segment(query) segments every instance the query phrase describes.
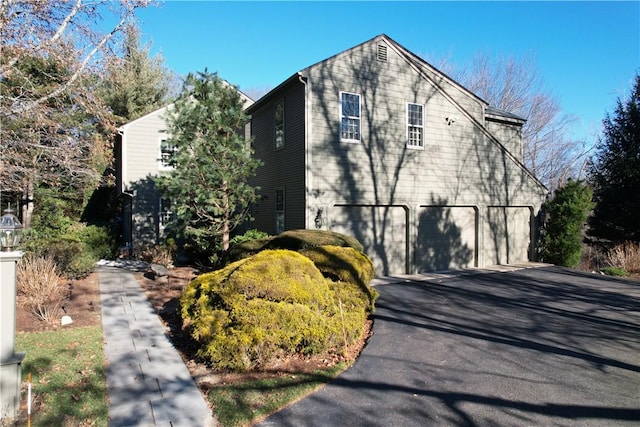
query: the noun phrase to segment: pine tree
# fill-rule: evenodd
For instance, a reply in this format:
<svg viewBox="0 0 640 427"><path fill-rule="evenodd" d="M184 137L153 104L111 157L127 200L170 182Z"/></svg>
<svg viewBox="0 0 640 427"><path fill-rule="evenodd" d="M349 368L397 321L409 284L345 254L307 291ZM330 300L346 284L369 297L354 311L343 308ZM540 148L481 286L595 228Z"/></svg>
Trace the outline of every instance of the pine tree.
<svg viewBox="0 0 640 427"><path fill-rule="evenodd" d="M213 73L205 71L194 74L188 74L182 93L168 113L168 145L176 148L169 161L174 168L169 176L158 179L158 184L164 195L172 199L176 206L177 224L183 224L184 233L202 253L211 257L217 248L228 249L230 232L238 225L247 219L249 205L256 200L255 189L248 185L247 179L254 175L260 161L253 159L250 143L240 135L249 119L244 112L243 101L238 91Z"/></svg>
<svg viewBox="0 0 640 427"><path fill-rule="evenodd" d="M135 25L129 24L124 30L125 36L123 44L121 57L112 57L105 68L106 75L100 89L101 96L116 117L116 121L120 124L133 120L166 105L171 92L171 87L174 76L164 65L164 58L160 55L150 56L150 47L141 44L140 31Z"/></svg>
<svg viewBox="0 0 640 427"><path fill-rule="evenodd" d="M574 267L579 264L582 250L582 232L592 206L592 191L588 186L581 182L569 180L564 186L556 190L554 198L547 202L545 208L548 218L544 225L542 243L543 261L568 267Z"/></svg>
<svg viewBox="0 0 640 427"><path fill-rule="evenodd" d="M623 102L619 98L613 116L607 115L603 121L604 133L597 145L595 158L590 161L589 176L594 193L595 208L589 223L590 227L589 236L615 244L629 241L640 242L640 221L637 217L640 213L640 75L637 75L630 97Z"/></svg>

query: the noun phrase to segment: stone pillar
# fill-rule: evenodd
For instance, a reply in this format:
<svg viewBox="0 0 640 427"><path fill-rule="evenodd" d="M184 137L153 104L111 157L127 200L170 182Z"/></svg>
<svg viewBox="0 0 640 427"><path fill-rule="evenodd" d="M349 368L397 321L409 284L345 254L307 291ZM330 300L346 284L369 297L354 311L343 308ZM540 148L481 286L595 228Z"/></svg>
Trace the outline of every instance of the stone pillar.
<svg viewBox="0 0 640 427"><path fill-rule="evenodd" d="M16 268L17 262L22 256L22 252L16 251L0 252L0 418L12 419L17 417L20 404L21 366L25 353L15 353L16 315L15 311L16 305Z"/></svg>

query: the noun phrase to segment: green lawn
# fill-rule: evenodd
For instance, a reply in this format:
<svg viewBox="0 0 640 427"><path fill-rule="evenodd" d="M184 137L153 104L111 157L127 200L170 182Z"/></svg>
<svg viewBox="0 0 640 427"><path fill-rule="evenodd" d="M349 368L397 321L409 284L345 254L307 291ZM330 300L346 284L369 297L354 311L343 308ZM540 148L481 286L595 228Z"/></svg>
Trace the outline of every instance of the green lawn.
<svg viewBox="0 0 640 427"><path fill-rule="evenodd" d="M53 331L16 334L16 352L27 352L22 367L23 384L26 384L28 375L31 374L33 399L43 403L34 405L31 416L32 426L52 426L75 425L108 426L108 412L102 330L99 326L64 329ZM21 401L26 408L26 393L23 393Z"/></svg>
<svg viewBox="0 0 640 427"><path fill-rule="evenodd" d="M28 374L32 376L32 399L37 402L32 411L31 419L33 427L66 426L108 426L108 411L102 331L99 326L65 329L54 331L27 333L18 333L16 337L16 352L27 352L22 367L23 383L27 382ZM250 381L237 384L218 385L210 390L209 398L222 427L246 426L303 397L328 382L349 366L351 362L343 362L332 367L314 372L284 375L277 378ZM26 407L26 391L21 396L22 408ZM27 419L23 412L21 419Z"/></svg>
<svg viewBox="0 0 640 427"><path fill-rule="evenodd" d="M225 427L246 426L252 425L258 420L293 402L297 401L330 381L351 364L343 362L332 367L316 371L312 373L301 373L284 375L276 378L256 380L235 384L220 385L211 389L209 393L209 400L213 404L215 413L221 425Z"/></svg>

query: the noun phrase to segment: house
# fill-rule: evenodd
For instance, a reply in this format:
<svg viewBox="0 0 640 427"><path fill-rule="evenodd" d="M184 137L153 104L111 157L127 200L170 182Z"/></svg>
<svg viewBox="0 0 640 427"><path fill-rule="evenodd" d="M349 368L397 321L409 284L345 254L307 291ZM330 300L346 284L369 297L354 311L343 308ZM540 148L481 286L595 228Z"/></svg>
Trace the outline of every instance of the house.
<svg viewBox="0 0 640 427"><path fill-rule="evenodd" d="M121 224L123 245L129 253L134 252L145 246L159 243L163 239L166 226L174 216L170 200L162 198L154 182L154 178L171 171L168 160L174 148L168 144L166 114L172 108L172 103L126 124L119 128L115 144L116 172L116 191L121 203ZM247 107L254 101L240 91L239 94Z"/></svg>
<svg viewBox="0 0 640 427"><path fill-rule="evenodd" d="M548 191L524 166L521 132L525 120L513 114L496 109L386 35L383 34L297 72L248 108L255 156L263 161L253 182L260 190L261 201L253 207L254 228L273 234L289 229L311 228L328 229L352 235L362 242L379 275L388 275L521 262L534 259L538 215Z"/></svg>

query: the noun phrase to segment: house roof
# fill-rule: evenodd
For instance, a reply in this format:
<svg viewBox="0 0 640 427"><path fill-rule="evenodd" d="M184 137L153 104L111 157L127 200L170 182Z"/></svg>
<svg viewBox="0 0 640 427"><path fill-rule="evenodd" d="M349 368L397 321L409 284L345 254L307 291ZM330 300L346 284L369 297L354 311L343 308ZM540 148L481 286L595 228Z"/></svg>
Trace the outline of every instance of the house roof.
<svg viewBox="0 0 640 427"><path fill-rule="evenodd" d="M428 62L403 46L385 34L382 34L373 39L384 38L389 43L393 45L398 50L403 53L406 60L420 67L425 67L440 75L451 84L456 86L468 95L484 105L488 105L487 102L442 71L436 68Z"/></svg>
<svg viewBox="0 0 640 427"><path fill-rule="evenodd" d="M273 89L246 108L245 111L250 114L268 101L273 94L279 92L281 88L286 86L295 81L299 81L303 76L301 72L297 72L288 78Z"/></svg>
<svg viewBox="0 0 640 427"><path fill-rule="evenodd" d="M308 66L295 73L280 84L263 96L253 104L246 109L249 114L254 111L269 100L273 94L277 93L283 87L305 76L307 70L320 64L330 61L346 52L350 51L368 43L375 41L384 40L391 45L410 63L419 68L424 67L439 75L449 83L457 87L469 96L473 98L477 101L486 106L488 103L447 75L433 66L423 59L404 47L387 35L383 33L361 43Z"/></svg>
<svg viewBox="0 0 640 427"><path fill-rule="evenodd" d="M486 109L486 115L491 116L495 116L501 118L513 120L522 122L522 123L526 122L526 119L522 117L512 113L497 108L489 105Z"/></svg>
<svg viewBox="0 0 640 427"><path fill-rule="evenodd" d="M118 128L118 132L122 133L126 131L128 127L151 116L158 114L163 112L174 105L174 102L160 108L129 122L122 125ZM223 83L229 86L234 88L240 95L246 107L244 108L249 108L255 101L243 92L226 80L225 79L221 79Z"/></svg>
<svg viewBox="0 0 640 427"><path fill-rule="evenodd" d="M174 104L172 103L165 106L144 115L138 118L126 123L122 125L118 128L118 132L121 133L125 132L128 128L136 123L137 123L144 120L149 117L162 113L171 106Z"/></svg>

